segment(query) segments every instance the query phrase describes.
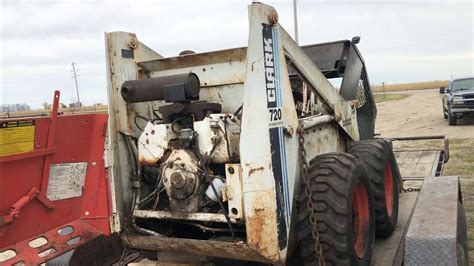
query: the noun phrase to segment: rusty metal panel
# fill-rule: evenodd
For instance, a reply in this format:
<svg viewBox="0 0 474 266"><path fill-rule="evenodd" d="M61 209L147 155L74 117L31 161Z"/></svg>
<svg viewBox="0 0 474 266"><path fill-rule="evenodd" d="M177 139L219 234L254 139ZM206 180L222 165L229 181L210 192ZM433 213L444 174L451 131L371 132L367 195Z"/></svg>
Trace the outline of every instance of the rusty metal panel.
<svg viewBox="0 0 474 266"><path fill-rule="evenodd" d="M459 180L457 176L453 176L433 177L427 176L424 180L407 233L405 243L405 258L404 263L407 265L457 265L457 229L459 190Z"/></svg>
<svg viewBox="0 0 474 266"><path fill-rule="evenodd" d="M223 214L211 213L194 213L188 212L166 211L162 211L140 210L136 210L133 212L133 216L139 218L150 218L154 219L175 220L200 221L206 221L215 222L226 223L225 217Z"/></svg>
<svg viewBox="0 0 474 266"><path fill-rule="evenodd" d="M291 89L283 46L283 40L277 22L277 14L273 8L259 3L254 3L249 7L250 27L249 42L247 52L247 68L246 72L241 141L241 159L246 227L249 246L258 251L265 257L274 262L283 262L286 258L288 243L289 225L292 215L293 197L296 186L298 171L297 154L298 150L296 129L298 124L294 103Z"/></svg>
<svg viewBox="0 0 474 266"><path fill-rule="evenodd" d="M122 238L125 245L131 248L157 251L172 251L176 252L178 250L182 253L201 255L205 255L213 257L217 254L221 257L233 259L252 261L269 262L266 258L260 255L258 251L252 249L243 242L244 241L231 242L212 240L201 240L191 239L169 238L156 236L126 235Z"/></svg>

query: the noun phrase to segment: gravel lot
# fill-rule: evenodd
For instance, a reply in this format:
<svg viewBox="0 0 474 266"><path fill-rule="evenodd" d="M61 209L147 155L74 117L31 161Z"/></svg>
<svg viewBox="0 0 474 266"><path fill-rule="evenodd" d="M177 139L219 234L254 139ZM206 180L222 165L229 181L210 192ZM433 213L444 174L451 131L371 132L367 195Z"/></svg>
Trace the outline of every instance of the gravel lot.
<svg viewBox="0 0 474 266"><path fill-rule="evenodd" d="M411 94L406 99L382 102L377 104L378 114L377 112L376 132L386 137L434 135L445 135L451 138L474 138L474 118L466 118L458 120L458 126L449 126L447 120L443 119L442 106L442 96L438 90L421 90L417 91L404 91L395 93Z"/></svg>

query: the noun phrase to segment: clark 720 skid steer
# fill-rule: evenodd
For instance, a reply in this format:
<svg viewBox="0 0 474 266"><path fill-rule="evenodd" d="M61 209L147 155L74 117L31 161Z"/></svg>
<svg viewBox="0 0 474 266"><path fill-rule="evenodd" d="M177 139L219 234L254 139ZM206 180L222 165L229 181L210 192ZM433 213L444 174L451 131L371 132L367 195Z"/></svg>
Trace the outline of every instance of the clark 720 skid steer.
<svg viewBox="0 0 474 266"><path fill-rule="evenodd" d="M109 103L108 135L104 157L110 191L110 233L118 233L123 244L130 250L153 251L155 260L167 262L206 261L224 265L239 261L294 265L347 265L441 263L465 263L467 251L462 228L466 221L455 218L463 213L457 177L426 177L420 193L402 193L402 180L390 139L374 138L376 110L364 62L356 46L358 39L299 47L278 23L278 15L272 7L259 3L249 5L250 30L248 47L205 53L186 51L175 57L165 58L138 41L134 34L122 32L106 33L107 67ZM95 260L94 256L106 249L97 246L85 252L80 248L74 253L72 261ZM448 152L437 152L436 159L435 175L439 175ZM333 78L343 78L337 90L329 81ZM87 212L80 220L93 219L95 213ZM441 209L429 208L429 203L443 205ZM87 192L94 188L83 185L83 191Z"/></svg>

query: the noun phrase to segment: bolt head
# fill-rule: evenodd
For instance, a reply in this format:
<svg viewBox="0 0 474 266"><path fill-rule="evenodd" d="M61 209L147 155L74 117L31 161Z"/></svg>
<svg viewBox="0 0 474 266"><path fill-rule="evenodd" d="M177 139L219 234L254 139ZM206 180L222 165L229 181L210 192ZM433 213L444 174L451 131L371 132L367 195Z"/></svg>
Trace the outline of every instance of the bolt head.
<svg viewBox="0 0 474 266"><path fill-rule="evenodd" d="M138 40L136 38L132 38L129 43L129 47L132 49L136 49L138 45Z"/></svg>
<svg viewBox="0 0 474 266"><path fill-rule="evenodd" d="M275 25L278 23L278 13L274 10L272 10L268 17L268 18L270 25L274 26Z"/></svg>
<svg viewBox="0 0 474 266"><path fill-rule="evenodd" d="M175 173L172 174L170 178L171 184L174 188L178 189L182 189L186 184L186 178L181 174L175 172Z"/></svg>

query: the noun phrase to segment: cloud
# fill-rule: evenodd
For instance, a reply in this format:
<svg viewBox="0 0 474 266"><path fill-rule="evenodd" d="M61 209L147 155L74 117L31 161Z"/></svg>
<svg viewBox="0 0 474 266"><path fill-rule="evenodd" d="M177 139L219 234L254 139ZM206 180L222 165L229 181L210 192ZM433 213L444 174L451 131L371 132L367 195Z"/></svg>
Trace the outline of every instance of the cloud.
<svg viewBox="0 0 474 266"><path fill-rule="evenodd" d="M109 1L73 0L69 1L33 0L25 1L3 0L1 8L0 103L26 102L37 108L43 101L50 101L53 89L61 89L64 101L68 102L75 94L74 82L71 77L71 63L76 62L79 69L79 84L81 92L81 100L88 104L106 101L104 32L122 30L136 33L140 41L166 56L173 56L186 49L202 52L247 45L248 29L247 0L237 1L133 1L129 0ZM399 82L449 78L450 74L456 75L473 75L473 18L472 1L322 1L298 0L298 9L300 44L307 44L351 38L356 35L363 37L359 47L364 55L372 82L390 81ZM266 1L279 12L280 23L293 35L293 18L292 1Z"/></svg>

